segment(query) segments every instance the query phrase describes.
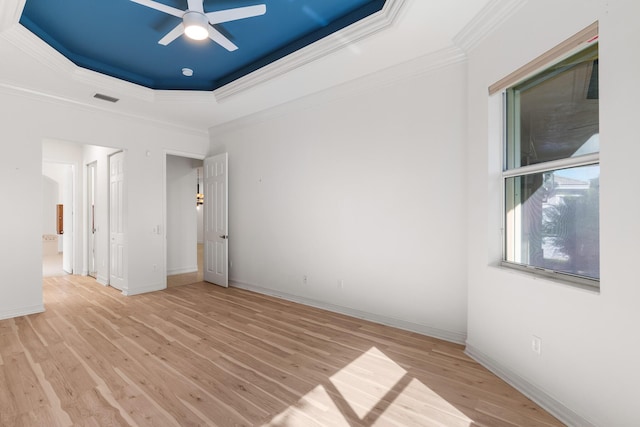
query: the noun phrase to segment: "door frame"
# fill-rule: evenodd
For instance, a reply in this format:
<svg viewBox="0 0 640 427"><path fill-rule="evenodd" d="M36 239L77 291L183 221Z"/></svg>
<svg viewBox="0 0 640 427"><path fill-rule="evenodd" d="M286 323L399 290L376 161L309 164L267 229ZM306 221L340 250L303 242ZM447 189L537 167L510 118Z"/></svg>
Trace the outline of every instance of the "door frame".
<svg viewBox="0 0 640 427"><path fill-rule="evenodd" d="M163 152L163 174L162 189L163 187L162 196L162 230L156 232L161 235L162 239L163 263L163 268L161 269L162 275L162 289L167 288L167 208L167 156L169 155L204 161L206 155L197 153L174 150L169 150L165 149ZM195 203L195 191L194 193L194 205Z"/></svg>
<svg viewBox="0 0 640 427"><path fill-rule="evenodd" d="M66 209L64 216L63 223L71 224L71 236L66 233L62 235L63 243L63 270L69 274L77 274L78 268L76 261L76 219L76 208L77 200L75 192L77 188L76 181L76 164L70 164L69 170L65 172L66 177L64 185L68 187L62 190L63 205L65 200L65 193L67 193L67 197L69 201L68 205L71 209ZM67 260L70 272L65 269L65 259ZM63 224L63 230L67 228Z"/></svg>
<svg viewBox="0 0 640 427"><path fill-rule="evenodd" d="M87 275L96 279L98 275L97 270L97 264L93 273L91 270L91 242L93 241L95 250L97 236L93 230L95 230L95 202L97 198L97 183L98 163L97 159L85 165L86 179L86 200L87 218L86 227L87 249ZM93 181L91 178L90 170L93 170ZM91 198L94 202L93 211L92 212ZM94 263L98 262L94 252ZM93 239L91 236L93 233Z"/></svg>

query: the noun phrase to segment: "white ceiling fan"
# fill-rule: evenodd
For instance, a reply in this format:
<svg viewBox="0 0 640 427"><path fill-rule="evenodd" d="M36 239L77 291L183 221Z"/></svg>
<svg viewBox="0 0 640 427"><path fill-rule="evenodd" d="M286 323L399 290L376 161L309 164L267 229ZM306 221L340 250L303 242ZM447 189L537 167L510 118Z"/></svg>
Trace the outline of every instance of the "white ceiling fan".
<svg viewBox="0 0 640 427"><path fill-rule="evenodd" d="M201 40L209 38L229 51L233 51L239 48L226 37L211 25L219 24L262 15L266 13L266 4L252 6L235 8L212 12L205 13L203 4L204 0L187 0L187 10L182 10L151 0L130 0L136 3L165 13L182 19L182 22L157 42L166 46L183 34L195 40Z"/></svg>

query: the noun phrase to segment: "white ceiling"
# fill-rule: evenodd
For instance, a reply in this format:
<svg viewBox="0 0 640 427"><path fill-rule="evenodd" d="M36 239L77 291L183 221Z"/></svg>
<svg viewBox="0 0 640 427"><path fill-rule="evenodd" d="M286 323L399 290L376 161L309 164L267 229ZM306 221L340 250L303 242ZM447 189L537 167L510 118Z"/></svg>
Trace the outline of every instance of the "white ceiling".
<svg viewBox="0 0 640 427"><path fill-rule="evenodd" d="M3 65L0 69L0 89L17 90L66 102L169 123L201 131L368 75L404 62L456 47L453 39L485 8L494 8L496 3L508 3L508 0L387 0L388 5L394 4L398 12L389 26L359 41L344 43L355 34L351 27L331 37L342 47L317 59L274 77L275 71L259 70L247 80L254 81L261 74L270 78L239 92L210 92L154 91L77 67L17 23L25 0L3 0L0 6L0 55ZM120 98L119 103L111 104L92 98L96 92ZM327 43L321 41L307 48L308 52L326 49Z"/></svg>

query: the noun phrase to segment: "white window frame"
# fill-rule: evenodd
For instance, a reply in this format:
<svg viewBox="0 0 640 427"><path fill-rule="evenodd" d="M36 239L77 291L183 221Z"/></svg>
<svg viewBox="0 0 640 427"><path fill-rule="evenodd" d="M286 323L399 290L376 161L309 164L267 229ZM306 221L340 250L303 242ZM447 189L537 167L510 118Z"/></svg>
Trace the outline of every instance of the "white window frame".
<svg viewBox="0 0 640 427"><path fill-rule="evenodd" d="M597 41L598 37L598 23L596 22L554 48L507 76L489 87L489 96L502 93L502 157L501 161L502 171L500 175L501 183L502 250L501 266L525 272L536 276L541 277L591 290L599 290L600 280L547 269L531 265L514 263L507 260L507 225L507 183L509 178L521 177L533 174L580 166L599 165L600 161L600 156L599 152L575 157L565 158L515 168L507 169L508 123L509 118L506 102L508 89L583 50Z"/></svg>

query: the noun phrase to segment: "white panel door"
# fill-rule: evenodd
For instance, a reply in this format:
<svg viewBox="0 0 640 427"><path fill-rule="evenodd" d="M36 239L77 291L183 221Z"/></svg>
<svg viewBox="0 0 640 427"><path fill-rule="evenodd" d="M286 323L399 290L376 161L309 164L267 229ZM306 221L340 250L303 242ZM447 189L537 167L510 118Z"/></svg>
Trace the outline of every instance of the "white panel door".
<svg viewBox="0 0 640 427"><path fill-rule="evenodd" d="M120 152L114 154L109 157L110 182L109 199L110 231L110 285L115 288L123 291L126 287L125 265L126 259L126 251L124 203L125 199L124 188L125 171L124 168L124 153Z"/></svg>
<svg viewBox="0 0 640 427"><path fill-rule="evenodd" d="M228 190L227 186L228 176L228 153L204 159L204 280L228 288Z"/></svg>

